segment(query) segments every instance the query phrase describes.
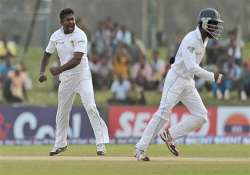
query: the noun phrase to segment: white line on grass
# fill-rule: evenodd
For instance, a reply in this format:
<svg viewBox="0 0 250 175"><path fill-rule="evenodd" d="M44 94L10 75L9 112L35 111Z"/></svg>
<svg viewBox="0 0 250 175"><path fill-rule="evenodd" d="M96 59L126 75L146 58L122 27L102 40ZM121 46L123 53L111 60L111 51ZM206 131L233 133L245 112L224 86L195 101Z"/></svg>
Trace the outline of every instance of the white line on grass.
<svg viewBox="0 0 250 175"><path fill-rule="evenodd" d="M76 156L55 156L51 157L47 156L0 156L0 161L22 160L35 161L35 160L40 161L132 161L137 160L133 157L117 156L109 156L101 157L93 156L95 157L87 156L78 157ZM238 158L230 157L150 157L152 161L178 161L197 162L249 162L250 164L250 158L246 157L236 157Z"/></svg>

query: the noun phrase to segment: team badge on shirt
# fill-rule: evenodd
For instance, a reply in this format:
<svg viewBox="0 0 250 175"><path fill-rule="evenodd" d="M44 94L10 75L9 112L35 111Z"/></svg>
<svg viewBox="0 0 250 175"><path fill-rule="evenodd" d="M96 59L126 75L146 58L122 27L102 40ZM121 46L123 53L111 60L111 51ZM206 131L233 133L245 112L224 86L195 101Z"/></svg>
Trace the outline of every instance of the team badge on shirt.
<svg viewBox="0 0 250 175"><path fill-rule="evenodd" d="M195 49L196 48L190 46L186 49L188 49L190 53L193 53Z"/></svg>
<svg viewBox="0 0 250 175"><path fill-rule="evenodd" d="M79 40L78 43L84 43L84 40Z"/></svg>
<svg viewBox="0 0 250 175"><path fill-rule="evenodd" d="M74 41L72 39L70 42L72 46L73 48L74 46Z"/></svg>

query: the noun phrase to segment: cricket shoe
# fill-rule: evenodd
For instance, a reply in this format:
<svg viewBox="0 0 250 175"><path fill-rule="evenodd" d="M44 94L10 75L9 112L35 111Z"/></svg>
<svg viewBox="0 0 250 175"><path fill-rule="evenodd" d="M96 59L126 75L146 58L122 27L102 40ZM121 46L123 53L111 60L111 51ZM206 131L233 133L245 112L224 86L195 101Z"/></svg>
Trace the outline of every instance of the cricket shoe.
<svg viewBox="0 0 250 175"><path fill-rule="evenodd" d="M49 156L53 156L65 151L67 148L67 146L63 147L57 148L54 147L49 153Z"/></svg>
<svg viewBox="0 0 250 175"><path fill-rule="evenodd" d="M106 149L105 144L98 144L96 145L97 147L97 156L104 156L106 153Z"/></svg>
<svg viewBox="0 0 250 175"><path fill-rule="evenodd" d="M143 150L140 150L136 148L135 150L135 154L134 157L136 157L138 161L150 161L149 157L147 156Z"/></svg>
<svg viewBox="0 0 250 175"><path fill-rule="evenodd" d="M164 130L160 135L160 137L165 143L168 148L173 155L178 156L179 154L177 148L176 150L176 145L175 145L173 140L170 134L168 129L166 130Z"/></svg>

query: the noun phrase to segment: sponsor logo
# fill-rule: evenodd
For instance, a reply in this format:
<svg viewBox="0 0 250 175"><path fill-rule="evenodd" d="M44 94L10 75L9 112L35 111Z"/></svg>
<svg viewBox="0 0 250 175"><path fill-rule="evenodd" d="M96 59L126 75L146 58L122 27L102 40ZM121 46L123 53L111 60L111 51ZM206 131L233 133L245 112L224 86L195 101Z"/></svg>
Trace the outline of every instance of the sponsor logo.
<svg viewBox="0 0 250 175"><path fill-rule="evenodd" d="M113 106L109 108L109 132L111 138L121 138L138 137L142 137L143 132L147 125L157 108L153 107L129 107ZM215 135L216 129L216 108L209 108L208 111L209 111L208 122L198 129L190 134L190 136L198 136ZM166 122L166 126L164 127L173 126L178 123L191 115L186 108L182 107L175 107L172 112L169 123Z"/></svg>
<svg viewBox="0 0 250 175"><path fill-rule="evenodd" d="M11 123L5 121L5 119L3 115L3 114L0 113L0 140L3 140L7 138L9 131L12 126Z"/></svg>
<svg viewBox="0 0 250 175"><path fill-rule="evenodd" d="M50 125L51 124L38 125L38 120L36 116L33 113L29 112L23 112L18 116L14 123L13 128L13 135L15 139L29 139L27 138L38 140L49 138L54 138L55 136L55 131L54 126ZM69 138L79 138L80 136L81 119L81 115L79 114L74 114L72 117L72 127L69 127L68 134Z"/></svg>
<svg viewBox="0 0 250 175"><path fill-rule="evenodd" d="M217 129L217 135L220 136L250 136L250 108L248 107L220 107L219 109L218 107L218 111L217 124L218 122Z"/></svg>
<svg viewBox="0 0 250 175"><path fill-rule="evenodd" d="M56 108L52 107L19 107L15 108L9 107L0 107L0 144L9 144L7 145L16 144L49 144L54 141L55 136L55 132ZM86 111L83 110L83 108L76 108L76 107L72 109L70 117L68 133L68 138L70 143L93 143L94 138L94 134L89 121Z"/></svg>
<svg viewBox="0 0 250 175"><path fill-rule="evenodd" d="M238 113L236 113L228 117L225 123L224 129L225 135L232 135L230 136L239 135L249 135L250 131L250 125L249 121L250 121L245 115Z"/></svg>

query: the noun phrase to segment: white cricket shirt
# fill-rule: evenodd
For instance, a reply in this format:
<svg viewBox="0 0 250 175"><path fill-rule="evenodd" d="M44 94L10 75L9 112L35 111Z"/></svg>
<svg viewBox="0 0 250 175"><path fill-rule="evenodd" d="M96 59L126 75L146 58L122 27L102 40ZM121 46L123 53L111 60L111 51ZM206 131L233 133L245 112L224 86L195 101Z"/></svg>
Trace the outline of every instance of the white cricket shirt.
<svg viewBox="0 0 250 175"><path fill-rule="evenodd" d="M208 71L204 69L199 66L205 53L205 50L208 40L207 38L203 43L201 33L198 27L197 26L196 30L189 32L183 39L180 45L176 55L174 64L170 68L178 75L184 78L189 79L193 79L195 75L203 79L211 81L215 81L214 78L214 73Z"/></svg>
<svg viewBox="0 0 250 175"><path fill-rule="evenodd" d="M64 77L78 76L85 79L91 78L91 76L88 64L87 51L87 39L86 35L81 29L76 26L73 32L65 35L62 27L53 33L50 38L46 51L47 52L51 54L56 50L60 60L60 64L62 65L66 63L73 58L74 52L79 52L83 53L83 56L80 64L73 68L65 71L60 74L60 79Z"/></svg>

